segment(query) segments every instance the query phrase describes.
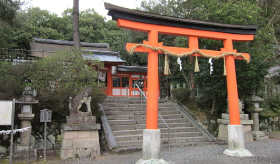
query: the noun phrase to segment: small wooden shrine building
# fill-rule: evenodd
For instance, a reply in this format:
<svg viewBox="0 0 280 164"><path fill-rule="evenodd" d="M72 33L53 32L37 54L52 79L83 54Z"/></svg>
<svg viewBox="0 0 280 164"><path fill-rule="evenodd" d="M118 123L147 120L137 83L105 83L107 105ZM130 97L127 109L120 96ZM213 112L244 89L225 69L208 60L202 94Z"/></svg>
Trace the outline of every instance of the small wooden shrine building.
<svg viewBox="0 0 280 164"><path fill-rule="evenodd" d="M102 82L104 82L106 87L103 91L109 96L118 96L139 97L139 91L138 87L134 88L133 83L140 79L140 78L145 80L143 82L144 86L143 90L146 95L147 93L147 67L135 66L125 66L126 61L121 59L119 52L110 51L109 44L105 43L91 43L81 42L81 47L83 54L84 59L89 61L92 60L98 60L104 63L104 68L96 68L98 71L98 79ZM73 47L73 41L68 41L47 39L37 38L33 38L33 39L30 45L31 49L31 55L44 58L60 50L71 50Z"/></svg>

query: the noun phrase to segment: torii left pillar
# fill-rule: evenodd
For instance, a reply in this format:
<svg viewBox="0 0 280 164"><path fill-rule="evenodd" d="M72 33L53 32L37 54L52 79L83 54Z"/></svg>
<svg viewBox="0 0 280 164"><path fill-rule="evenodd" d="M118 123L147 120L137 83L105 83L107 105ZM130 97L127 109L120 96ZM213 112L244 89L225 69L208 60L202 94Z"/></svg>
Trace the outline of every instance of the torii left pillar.
<svg viewBox="0 0 280 164"><path fill-rule="evenodd" d="M154 51L150 51L148 54L148 73L147 71L149 81L148 79L147 98L146 125L146 129L143 130L143 145L142 149L143 153L142 158L137 161L137 164L141 164L149 162L152 160L162 164L167 163L162 159L160 157L160 140L161 136L160 129L158 129L158 88L159 84L158 75L158 52ZM158 31L152 30L148 32L148 44L156 47L158 44Z"/></svg>

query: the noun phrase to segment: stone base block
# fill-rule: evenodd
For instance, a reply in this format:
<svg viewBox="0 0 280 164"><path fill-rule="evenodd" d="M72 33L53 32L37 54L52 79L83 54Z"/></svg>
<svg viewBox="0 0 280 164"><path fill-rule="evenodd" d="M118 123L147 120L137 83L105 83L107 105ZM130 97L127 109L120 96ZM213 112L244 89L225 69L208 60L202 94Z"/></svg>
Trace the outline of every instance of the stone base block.
<svg viewBox="0 0 280 164"><path fill-rule="evenodd" d="M227 141L228 141L228 124L219 124L219 127L218 140ZM243 125L243 130L245 142L249 142L253 141L253 137L251 129L251 125Z"/></svg>
<svg viewBox="0 0 280 164"><path fill-rule="evenodd" d="M66 116L66 123L69 124L96 124L96 116Z"/></svg>
<svg viewBox="0 0 280 164"><path fill-rule="evenodd" d="M140 159L135 163L138 164L168 164L165 160L161 159L154 159L146 160Z"/></svg>
<svg viewBox="0 0 280 164"><path fill-rule="evenodd" d="M256 137L261 137L265 136L265 133L261 131L252 131L253 136Z"/></svg>
<svg viewBox="0 0 280 164"><path fill-rule="evenodd" d="M70 149L66 150L61 150L60 155L61 159L64 160L70 158L74 158L75 157L75 153L73 149Z"/></svg>
<svg viewBox="0 0 280 164"><path fill-rule="evenodd" d="M249 120L249 115L247 114L240 114L240 120ZM222 113L222 119L230 120L229 119L229 114L227 113Z"/></svg>
<svg viewBox="0 0 280 164"><path fill-rule="evenodd" d="M99 138L98 131L96 130L94 131L65 131L63 134L63 138L61 152L60 157L61 155L61 159L75 158L86 157L92 157L90 158L99 157L100 155L100 151Z"/></svg>
<svg viewBox="0 0 280 164"><path fill-rule="evenodd" d="M240 157L245 156L253 156L253 154L249 152L249 151L245 149L245 143L244 138L243 125L228 125L228 149L225 150L224 153L225 154L227 155Z"/></svg>
<svg viewBox="0 0 280 164"><path fill-rule="evenodd" d="M28 148L28 146L16 146L15 151L14 158L15 160L19 159L20 160L28 160L29 156L29 152L30 154L30 160L36 160L37 158L37 154L35 152L37 151L34 151L34 149L30 147L30 151Z"/></svg>
<svg viewBox="0 0 280 164"><path fill-rule="evenodd" d="M77 158L86 157L95 158L100 156L100 149L99 147L97 148L87 148L73 149L61 150L60 156L62 160L68 159L71 158Z"/></svg>
<svg viewBox="0 0 280 164"><path fill-rule="evenodd" d="M66 131L86 131L97 130L101 129L101 125L99 124L66 124L64 125L63 126L63 130Z"/></svg>
<svg viewBox="0 0 280 164"><path fill-rule="evenodd" d="M254 141L260 141L269 139L269 137L268 136L264 136L262 137L254 137Z"/></svg>
<svg viewBox="0 0 280 164"><path fill-rule="evenodd" d="M265 133L261 131L252 131L253 137L255 141L259 141L262 140L269 139L269 137L264 135L266 134Z"/></svg>
<svg viewBox="0 0 280 164"><path fill-rule="evenodd" d="M144 129L143 132L143 150L142 148L143 154L142 159L145 160L155 159L159 159L160 157L160 139L161 135L160 134L160 130L158 129Z"/></svg>

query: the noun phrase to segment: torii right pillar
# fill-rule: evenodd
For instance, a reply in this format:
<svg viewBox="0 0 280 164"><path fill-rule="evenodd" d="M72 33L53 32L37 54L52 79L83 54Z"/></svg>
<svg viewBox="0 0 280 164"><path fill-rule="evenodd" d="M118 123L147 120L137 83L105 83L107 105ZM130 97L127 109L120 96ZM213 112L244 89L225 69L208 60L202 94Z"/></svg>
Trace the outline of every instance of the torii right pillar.
<svg viewBox="0 0 280 164"><path fill-rule="evenodd" d="M229 55L226 59L227 85L228 97L228 101L230 120L230 125L228 125L228 149L226 149L223 153L227 155L234 156L253 156L253 154L245 148L245 142L244 138L243 125L241 125L239 111L238 100L238 96L237 83L236 76L235 61L233 56ZM228 39L224 40L224 51L229 52L234 52L233 47L233 43L231 39Z"/></svg>

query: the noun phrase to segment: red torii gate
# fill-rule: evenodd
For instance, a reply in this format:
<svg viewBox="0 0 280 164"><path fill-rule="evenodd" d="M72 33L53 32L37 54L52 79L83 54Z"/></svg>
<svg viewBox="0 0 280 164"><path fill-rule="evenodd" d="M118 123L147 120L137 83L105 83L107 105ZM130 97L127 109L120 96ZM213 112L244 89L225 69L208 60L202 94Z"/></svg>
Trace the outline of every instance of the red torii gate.
<svg viewBox="0 0 280 164"><path fill-rule="evenodd" d="M105 3L105 8L109 10L108 15L111 15L113 19L117 21L118 27L136 31L147 32L148 34L148 41L144 41L142 46L132 43L127 43L126 48L129 52L133 47L138 52L148 52L148 73L147 104L146 129L158 129L158 53L164 53L160 50L155 51L148 47L160 48L177 54L181 54L195 50L214 58L220 57L225 57L226 63L227 82L228 102L230 117L229 133L233 133L238 133L237 138L230 138L230 134L229 135L229 150L245 149L243 130L241 133L239 125L242 127L240 120L238 101L238 96L236 76L235 65L235 59L241 59L249 62L250 58L250 55L246 53L237 53L235 49L233 49L233 41L249 41L253 40L257 27L253 25L246 26L223 24L185 19L158 15L124 8ZM169 47L163 45L162 43L158 43L158 34L163 34L181 36L185 36L189 38L189 48ZM223 41L224 47L219 51L199 49L198 38L203 38ZM245 155L243 150L242 153L238 152L224 152L225 154L237 156L251 156L250 152L245 153ZM239 142L239 146L235 147L233 142ZM145 143L143 143L143 152L145 155L144 148ZM198 52L193 55L201 56Z"/></svg>

